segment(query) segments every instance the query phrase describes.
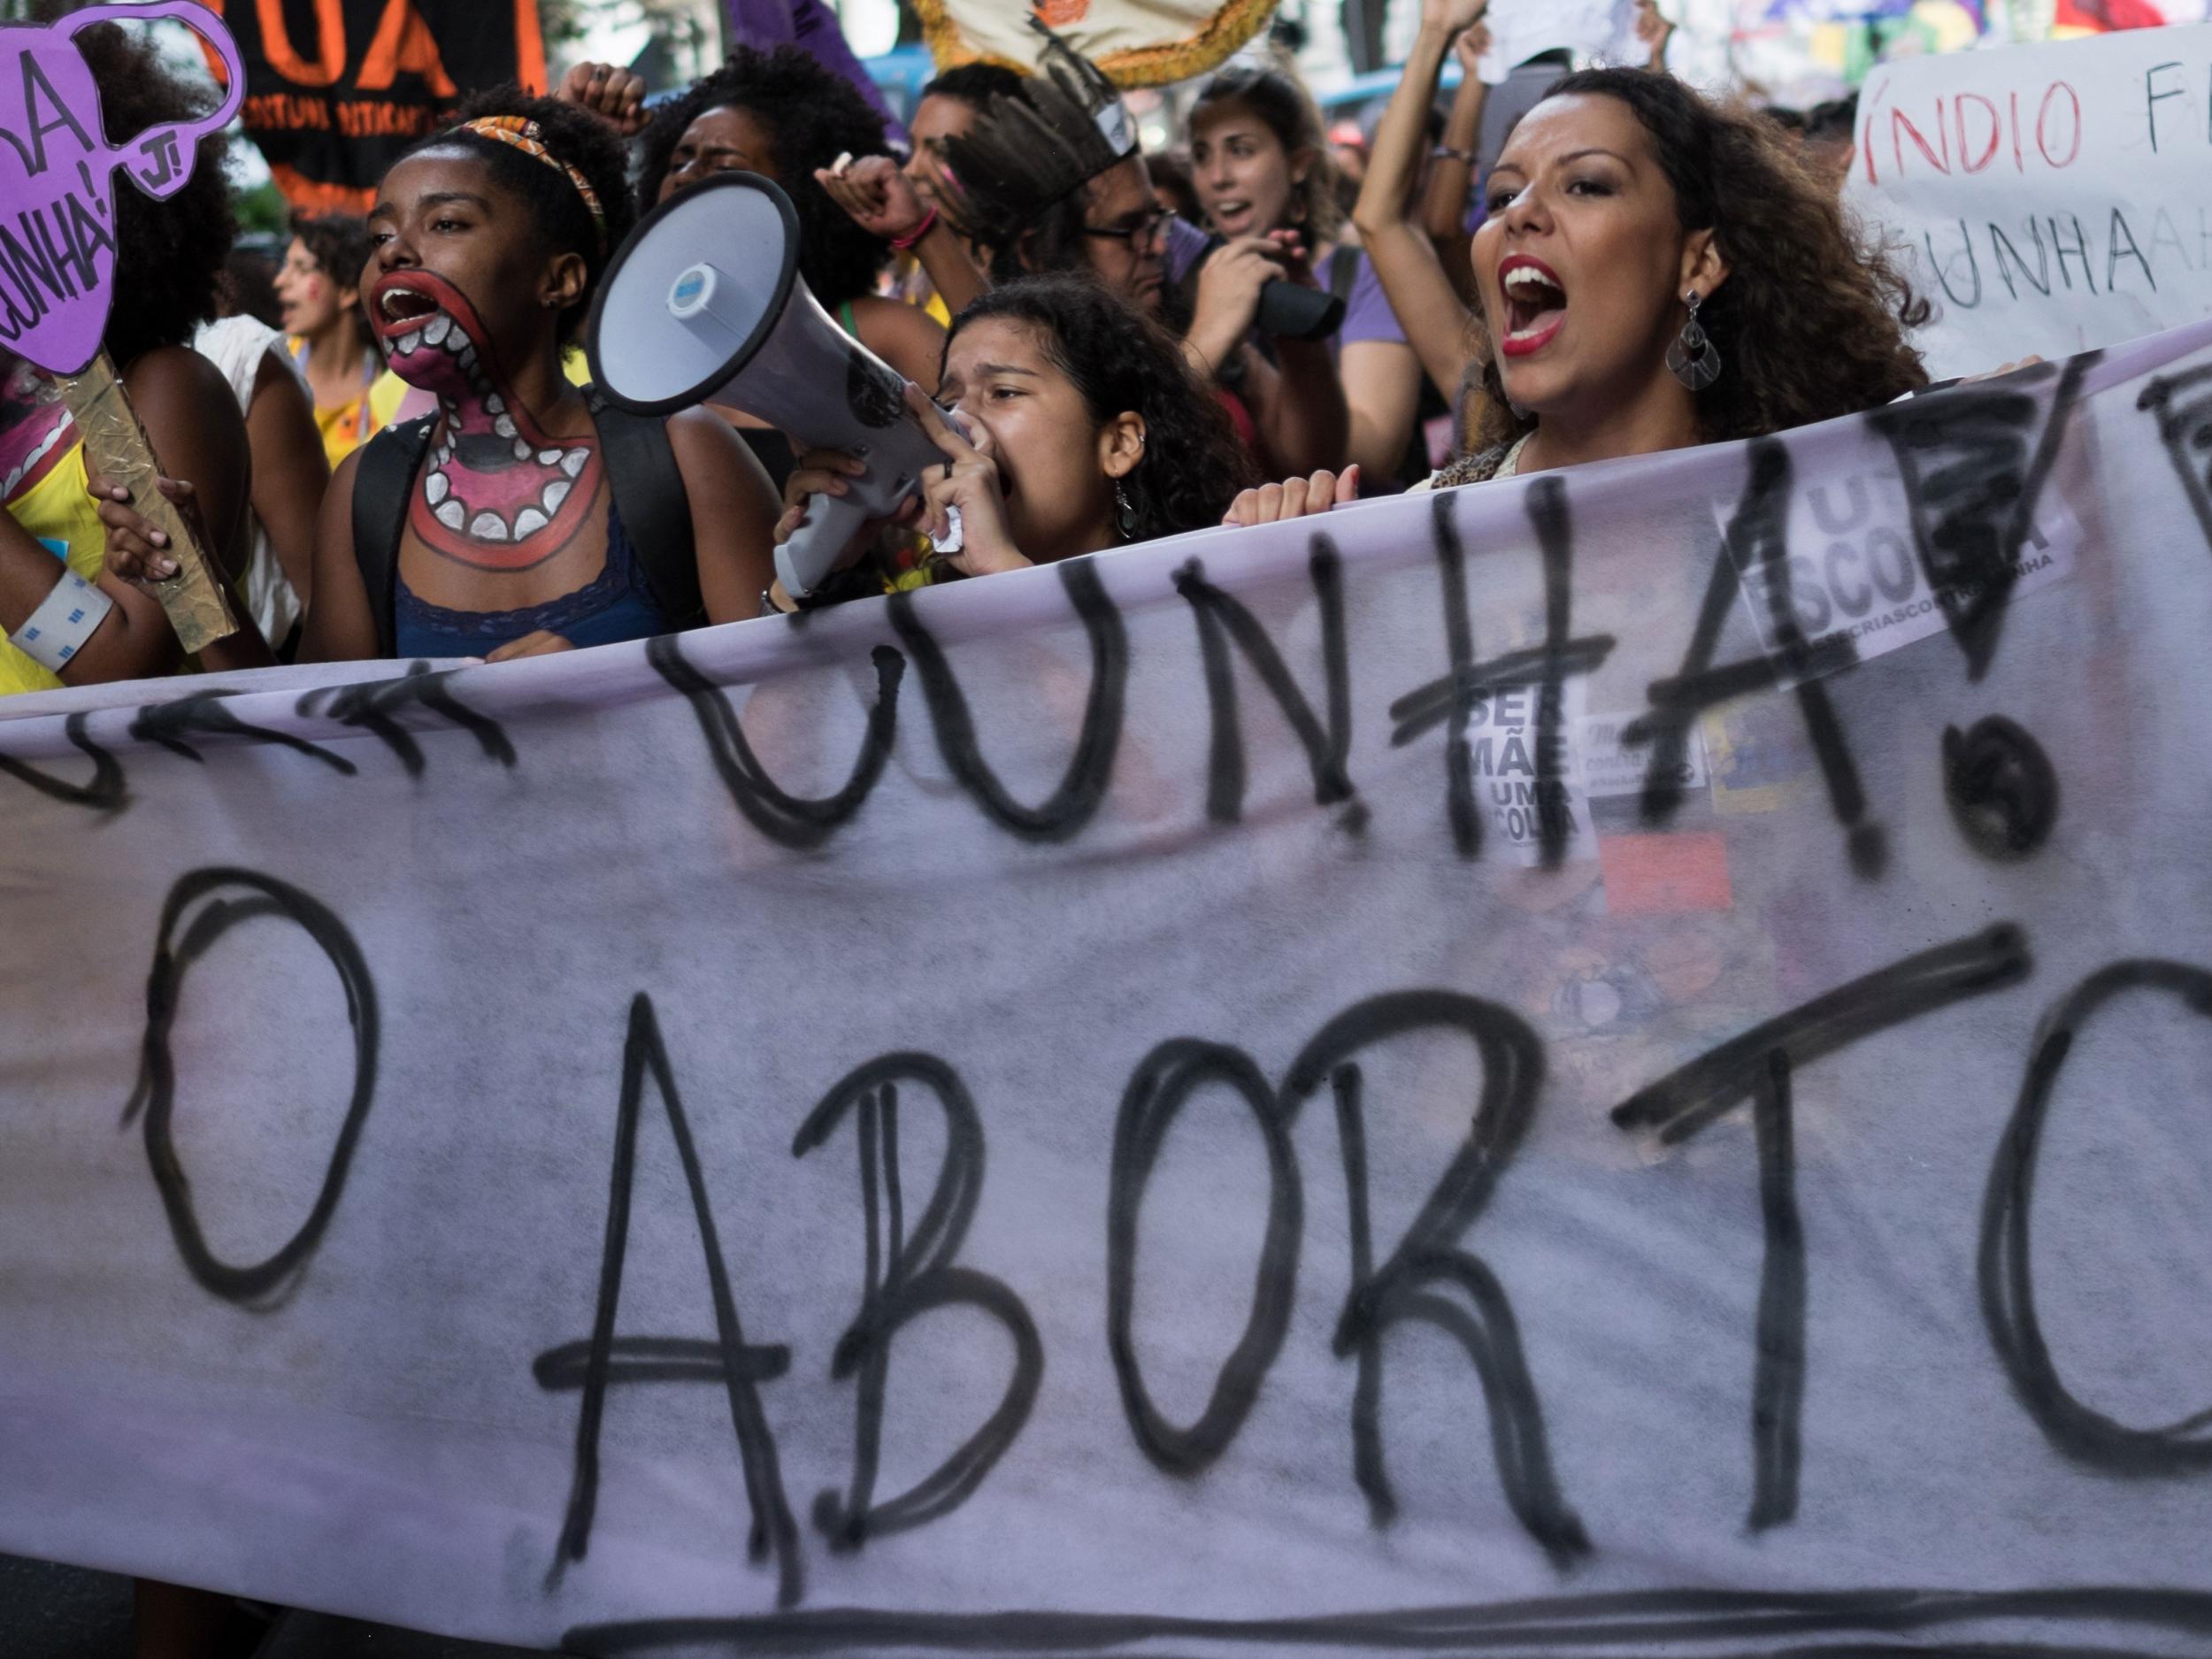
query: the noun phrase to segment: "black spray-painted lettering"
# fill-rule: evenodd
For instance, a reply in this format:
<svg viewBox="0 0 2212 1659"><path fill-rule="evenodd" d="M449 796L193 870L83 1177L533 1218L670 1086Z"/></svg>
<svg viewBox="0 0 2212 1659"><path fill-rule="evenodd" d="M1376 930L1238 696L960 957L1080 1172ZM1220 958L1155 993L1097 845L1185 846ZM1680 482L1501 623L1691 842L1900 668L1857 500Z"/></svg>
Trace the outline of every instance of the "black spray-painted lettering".
<svg viewBox="0 0 2212 1659"><path fill-rule="evenodd" d="M753 1562L776 1561L779 1608L796 1606L803 1594L803 1564L798 1532L784 1493L777 1446L760 1404L757 1384L784 1374L790 1356L784 1347L747 1345L693 1137L650 998L640 993L631 1003L626 1038L607 1223L592 1333L580 1357L575 1342L549 1348L533 1363L536 1380L548 1390L581 1387L572 1487L549 1580L557 1581L566 1563L585 1559L595 1509L599 1479L599 1447L607 1388L612 1384L673 1381L720 1383L726 1392L752 1521L748 1547ZM623 1340L614 1335L627 1243L642 1094L649 1070L664 1104L692 1202L714 1310L716 1336L710 1340L643 1337Z"/></svg>
<svg viewBox="0 0 2212 1659"><path fill-rule="evenodd" d="M2212 366L2193 369L2174 376L2154 378L2139 396L2138 408L2154 412L2161 439L2199 522L2208 547L2212 549Z"/></svg>
<svg viewBox="0 0 2212 1659"><path fill-rule="evenodd" d="M1994 657L2004 612L2019 573L2018 557L2032 527L2034 511L2080 396L2083 378L2098 354L2087 352L2063 365L2038 365L1993 383L1953 388L1873 411L1865 418L1893 450L1907 497L1920 563L1954 639L1966 657L1970 680L1979 680ZM2031 388L2055 377L2058 382L2039 434L2036 432L2039 406Z"/></svg>
<svg viewBox="0 0 2212 1659"><path fill-rule="evenodd" d="M1540 829L1544 861L1555 865L1563 855L1570 830L1564 803L1563 706L1564 676L1594 672L1616 644L1610 634L1569 638L1571 560L1563 480L1544 477L1529 490L1526 507L1538 534L1545 567L1547 627L1545 645L1477 664L1468 610L1464 560L1448 492L1438 492L1431 515L1444 588L1443 605L1450 672L1401 696L1390 705L1394 749L1409 743L1440 724L1447 727L1448 811L1458 856L1471 859L1479 855L1481 830L1472 787L1472 759L1465 736L1472 712L1501 693L1529 686L1542 687L1537 773L1542 810Z"/></svg>
<svg viewBox="0 0 2212 1659"><path fill-rule="evenodd" d="M1732 1039L1630 1097L1612 1111L1623 1129L1652 1128L1669 1144L1694 1136L1745 1098L1751 1098L1758 1161L1763 1238L1753 1380L1754 1494L1747 1524L1755 1531L1794 1520L1798 1508L1806 1348L1807 1263L1795 1187L1791 1082L1794 1071L1839 1048L1966 998L2005 988L2024 978L2031 965L2024 935L2008 924L1916 955L1839 987Z"/></svg>
<svg viewBox="0 0 2212 1659"><path fill-rule="evenodd" d="M227 705L227 700L237 693L216 688L142 707L129 729L133 740L154 743L196 763L204 764L204 755L187 737L219 736L240 739L248 742L280 746L319 761L345 777L356 774L354 763L328 749L289 734L242 722Z"/></svg>
<svg viewBox="0 0 2212 1659"><path fill-rule="evenodd" d="M1683 798L1688 729L1701 710L1715 703L1792 681L1837 818L1846 827L1851 863L1861 876L1877 876L1886 864L1886 842L1879 826L1868 819L1865 796L1846 735L1819 676L1851 667L1858 657L1850 636L1838 634L1809 644L1794 611L1786 575L1791 469L1787 450L1777 439L1759 439L1749 444L1750 480L1727 529L1727 546L1718 554L1684 664L1676 678L1653 682L1647 694L1653 710L1629 723L1621 733L1623 745L1653 747L1640 806L1646 823L1662 825L1671 818ZM1757 567L1765 575L1776 650L1770 655L1717 667L1711 662L1744 570Z"/></svg>
<svg viewBox="0 0 2212 1659"><path fill-rule="evenodd" d="M173 885L162 911L147 995L147 1018L138 1081L122 1118L126 1126L142 1111L148 1161L177 1247L194 1279L217 1295L238 1303L259 1303L288 1286L310 1260L335 1211L375 1090L379 1048L379 1006L365 961L356 941L334 913L297 887L253 871L211 866L188 872ZM318 1195L306 1218L284 1244L263 1261L242 1266L219 1260L207 1244L172 1133L176 1079L170 1039L186 974L204 953L237 925L265 915L292 921L323 950L344 990L354 1042L353 1081L349 1102ZM244 888L250 897L220 896L229 887ZM187 912L204 897L207 904L187 920Z"/></svg>
<svg viewBox="0 0 2212 1659"><path fill-rule="evenodd" d="M420 706L474 736L485 757L510 769L516 765L517 756L501 725L460 703L448 683L456 671L433 672L426 662L417 661L401 677L343 686L319 687L303 695L296 706L301 716L322 715L340 724L363 728L384 743L400 761L410 777L422 777L426 764L421 749L398 718L403 710Z"/></svg>
<svg viewBox="0 0 2212 1659"><path fill-rule="evenodd" d="M886 647L871 653L877 675L877 696L851 772L845 785L833 795L811 799L787 795L769 777L754 753L726 695L685 658L677 635L668 634L648 641L648 660L663 679L687 698L706 739L710 758L735 807L757 830L782 846L801 849L816 848L857 813L881 774L894 743L898 694L905 670L904 657Z"/></svg>
<svg viewBox="0 0 2212 1659"><path fill-rule="evenodd" d="M1504 1496L1524 1527L1557 1566L1565 1567L1592 1548L1582 1524L1561 1494L1551 1461L1540 1401L1506 1289L1486 1263L1458 1242L1484 1210L1503 1169L1529 1129L1545 1069L1541 1041L1520 1018L1500 1005L1442 989L1388 994L1357 1003L1325 1025L1293 1063L1283 1092L1288 1112L1327 1084L1333 1093L1348 1186L1352 1280L1333 1341L1333 1352L1358 1362L1353 1412L1355 1474L1377 1527L1389 1524L1397 1511L1381 1443L1382 1337L1393 1325L1425 1323L1461 1344L1477 1373L1488 1414L1492 1447ZM1369 1208L1363 1073L1353 1056L1395 1036L1423 1031L1457 1031L1473 1041L1482 1062L1482 1079L1469 1134L1395 1249L1375 1268Z"/></svg>
<svg viewBox="0 0 2212 1659"><path fill-rule="evenodd" d="M993 821L1022 839L1046 842L1071 841L1092 819L1105 796L1120 743L1129 664L1129 647L1125 627L1091 559L1076 559L1057 566L1063 586L1088 636L1093 657L1092 681L1075 749L1060 785L1041 805L1027 808L1012 798L981 753L969 703L941 646L919 621L910 593L892 595L887 603L894 628L911 655L929 707L940 750L949 770Z"/></svg>
<svg viewBox="0 0 2212 1659"><path fill-rule="evenodd" d="M1211 722L1207 810L1215 822L1236 822L1240 817L1248 777L1230 645L1232 641L1260 678L1305 751L1312 772L1316 804L1327 805L1354 798L1356 791L1347 771L1352 722L1340 558L1331 539L1317 534L1313 539L1309 568L1320 612L1327 716L1325 732L1267 634L1242 603L1205 580L1202 564L1194 557L1175 572L1176 588L1191 605L1196 620ZM1355 806L1340 821L1354 830L1364 826L1365 810Z"/></svg>
<svg viewBox="0 0 2212 1659"><path fill-rule="evenodd" d="M1289 1133L1293 1118L1248 1055L1224 1045L1180 1037L1161 1043L1139 1064L1125 1094L1116 1122L1108 1217L1108 1340L1125 1414L1141 1448L1156 1467L1177 1476L1195 1476L1215 1461L1233 1440L1256 1402L1262 1381L1280 1351L1291 1317L1302 1224L1302 1188ZM1146 1388L1131 1329L1135 1294L1139 1213L1144 1192L1168 1132L1191 1094L1210 1083L1225 1085L1242 1095L1264 1138L1270 1172L1267 1222L1245 1331L1219 1372L1205 1409L1191 1426L1179 1429L1160 1413Z"/></svg>
<svg viewBox="0 0 2212 1659"><path fill-rule="evenodd" d="M68 715L64 729L71 743L94 761L94 773L85 784L74 784L9 757L0 754L0 775L8 776L64 804L81 806L101 812L119 811L127 803L124 772L115 755L87 736L88 715L83 711Z"/></svg>
<svg viewBox="0 0 2212 1659"><path fill-rule="evenodd" d="M2176 998L2191 1015L2212 1018L2212 972L2187 964L2160 959L2129 959L2113 964L2083 979L2042 1021L2016 1108L1993 1162L1985 1199L1978 1257L1980 1296L1985 1324L2016 1394L2054 1446L2070 1457L2107 1472L2131 1476L2171 1476L2212 1471L2212 1409L2153 1429L2126 1426L2078 1398L2060 1375L2043 1333L2035 1301L2031 1233L2034 1182L2043 1132L2060 1074L2080 1033L2107 1003L2126 992L2154 992Z"/></svg>
<svg viewBox="0 0 2212 1659"><path fill-rule="evenodd" d="M825 1143L849 1109L857 1120L865 1240L865 1274L860 1312L834 1347L830 1373L833 1379L858 1379L855 1459L850 1491L842 1498L829 1489L818 1494L812 1517L835 1552L858 1550L869 1540L924 1525L961 1507L1018 1437L1034 1403L1043 1374L1044 1351L1033 1320L1018 1295L999 1279L954 1263L979 1200L986 1167L981 1121L965 1086L949 1065L930 1055L903 1051L882 1056L841 1078L809 1115L794 1140L793 1155L799 1157ZM1013 1372L1000 1403L972 1437L907 1492L879 1503L872 1497L879 1463L882 1416L892 1343L902 1327L933 1309L973 1307L1002 1325L1015 1345ZM898 1159L897 1109L900 1083L922 1086L936 1097L946 1118L946 1148L937 1183L910 1238L906 1236ZM878 1183L883 1189L885 1217L879 1220Z"/></svg>
<svg viewBox="0 0 2212 1659"><path fill-rule="evenodd" d="M1984 856L2001 863L2024 859L2044 846L2055 826L2060 803L2060 787L2055 766L2032 735L2006 717L1992 715L1978 721L1964 733L1947 725L1942 736L1946 800L1955 823L1970 846Z"/></svg>

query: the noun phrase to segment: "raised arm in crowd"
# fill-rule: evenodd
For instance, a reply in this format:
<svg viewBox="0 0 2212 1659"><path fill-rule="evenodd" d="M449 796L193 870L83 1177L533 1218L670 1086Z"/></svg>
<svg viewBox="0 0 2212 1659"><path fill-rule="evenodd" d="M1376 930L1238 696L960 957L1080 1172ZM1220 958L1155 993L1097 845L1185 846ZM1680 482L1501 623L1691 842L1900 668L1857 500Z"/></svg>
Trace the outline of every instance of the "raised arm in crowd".
<svg viewBox="0 0 2212 1659"><path fill-rule="evenodd" d="M1282 69L1237 63L1197 87L1187 123L1192 222L1162 201L1122 98L1098 68L1047 35L1037 73L969 65L929 83L902 155L863 90L797 47L748 50L652 110L637 75L603 64L570 71L556 99L483 93L388 170L366 221L296 220L279 286L284 334L234 315L204 331L232 230L214 164L169 204L119 196L125 289L107 342L157 447L168 497L197 526L251 625L194 664L220 670L303 657L503 658L625 641L793 608L774 579L773 548L852 472L738 406L632 416L594 390L577 337L602 276L634 223L726 169L774 181L795 209L798 270L838 326L910 384L910 412L943 457L900 512L855 538L827 592L847 598L1098 553L1203 525L1297 516L1405 485L1436 488L1758 434L1865 408L1925 383L1905 330L1923 314L1893 265L1847 227L1832 185L1774 126L1664 73L1665 25L1638 0L1653 67L1564 74L1486 157L1484 0L1425 0L1403 75L1376 130L1348 227L1330 145L1305 90ZM147 583L175 567L140 497L87 472L69 421L43 378L12 362L0 388L0 453L10 515L0 529L0 621L53 659L7 647L0 687L19 690L175 672L181 652ZM180 81L111 29L88 32L111 127L194 104ZM1460 396L1452 458L1432 476L1419 415L1437 392ZM1463 80L1435 137L1440 81L1455 51ZM58 642L33 624L75 612ZM1533 59L1511 87L1550 74Z"/></svg>

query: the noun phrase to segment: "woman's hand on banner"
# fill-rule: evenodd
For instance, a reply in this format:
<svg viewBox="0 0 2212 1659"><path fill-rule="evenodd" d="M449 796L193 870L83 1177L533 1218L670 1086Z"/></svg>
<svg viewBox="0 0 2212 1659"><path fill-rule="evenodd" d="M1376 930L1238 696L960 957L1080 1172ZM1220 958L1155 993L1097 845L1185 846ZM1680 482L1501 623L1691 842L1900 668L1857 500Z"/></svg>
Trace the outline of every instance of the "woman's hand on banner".
<svg viewBox="0 0 2212 1659"><path fill-rule="evenodd" d="M488 664L567 651L575 649L572 641L564 636L553 632L541 630L531 633L501 646L487 654L483 660Z"/></svg>
<svg viewBox="0 0 2212 1659"><path fill-rule="evenodd" d="M625 136L634 135L646 125L644 102L647 88L644 79L631 70L604 63L580 63L571 67L554 95L558 101L572 104L600 117Z"/></svg>
<svg viewBox="0 0 2212 1659"><path fill-rule="evenodd" d="M1225 526L1248 526L1328 511L1334 506L1347 505L1357 500L1360 468L1356 463L1336 473L1325 469L1315 471L1310 477L1296 477L1243 491L1235 498L1223 521Z"/></svg>

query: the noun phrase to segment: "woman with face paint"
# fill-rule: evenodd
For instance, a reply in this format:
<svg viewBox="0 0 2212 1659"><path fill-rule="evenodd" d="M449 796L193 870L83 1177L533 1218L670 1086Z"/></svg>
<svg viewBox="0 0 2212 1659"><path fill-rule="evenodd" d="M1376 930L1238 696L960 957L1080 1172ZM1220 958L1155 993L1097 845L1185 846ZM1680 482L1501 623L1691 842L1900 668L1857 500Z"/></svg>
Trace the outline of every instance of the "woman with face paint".
<svg viewBox="0 0 2212 1659"><path fill-rule="evenodd" d="M956 411L957 429L911 388L909 403L946 455L897 521L946 541L956 509L961 530L958 550L945 557L944 573L973 576L1018 569L1213 525L1250 468L1218 404L1194 381L1177 342L1158 325L1087 276L1056 275L1019 279L981 297L956 317L945 352L939 398ZM779 540L804 522L808 495L845 493L844 478L861 470L849 457L823 450L809 456L789 480ZM864 567L834 586L836 598L882 590L879 578ZM848 555L851 565L872 544L879 526L864 532ZM791 604L780 585L772 596L781 609Z"/></svg>
<svg viewBox="0 0 2212 1659"><path fill-rule="evenodd" d="M368 312L396 373L437 400L434 414L382 433L336 470L319 520L303 660L518 656L655 635L695 624L749 618L772 571L771 534L777 510L772 485L726 424L702 411L651 421L605 407L563 375L560 353L583 321L596 280L631 219L619 142L594 116L507 89L465 104L459 124L419 143L386 174L369 219L373 250L364 280ZM125 531L125 549L159 573L159 557Z"/></svg>
<svg viewBox="0 0 2212 1659"><path fill-rule="evenodd" d="M1609 68L1569 74L1516 127L1489 178L1486 219L1471 242L1479 311L1464 317L1473 348L1462 453L1432 481L1447 486L1777 432L1876 406L1928 382L1904 331L1927 314L1883 251L1861 246L1835 200L1753 112L1717 104L1667 74ZM1344 495L1340 480L1321 472L1240 497L1230 520L1245 524L1326 510ZM1438 267L1432 304L1458 305Z"/></svg>
<svg viewBox="0 0 2212 1659"><path fill-rule="evenodd" d="M289 349L309 387L328 464L332 468L392 419L406 390L404 383L387 372L358 301L371 244L363 221L348 214L295 216L293 235L275 281L282 327L289 339Z"/></svg>
<svg viewBox="0 0 2212 1659"><path fill-rule="evenodd" d="M1414 431L1423 373L1367 257L1356 245L1337 241L1343 226L1333 160L1310 99L1297 84L1277 70L1243 65L1217 73L1202 90L1188 119L1192 182L1211 228L1226 239L1283 233L1295 234L1315 272L1347 301L1345 318L1333 342L1349 421L1348 457L1371 484L1384 484L1403 472Z"/></svg>

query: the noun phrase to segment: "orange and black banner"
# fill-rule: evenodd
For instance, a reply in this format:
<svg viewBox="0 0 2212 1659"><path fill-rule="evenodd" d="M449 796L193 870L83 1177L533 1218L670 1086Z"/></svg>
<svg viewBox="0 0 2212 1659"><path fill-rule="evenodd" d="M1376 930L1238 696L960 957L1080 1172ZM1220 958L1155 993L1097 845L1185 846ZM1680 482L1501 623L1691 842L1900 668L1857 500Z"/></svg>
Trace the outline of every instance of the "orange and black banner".
<svg viewBox="0 0 2212 1659"><path fill-rule="evenodd" d="M466 93L511 81L542 92L547 74L536 0L207 0L226 21L247 66L247 94L241 116L246 134L261 148L280 189L296 207L365 211L381 173L405 148L439 124Z"/></svg>

